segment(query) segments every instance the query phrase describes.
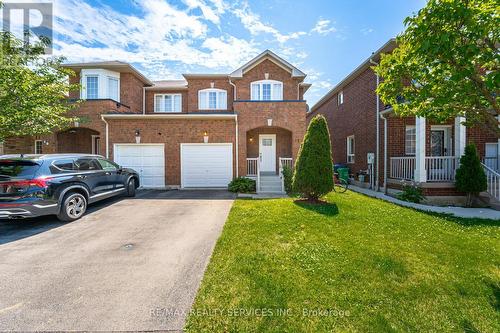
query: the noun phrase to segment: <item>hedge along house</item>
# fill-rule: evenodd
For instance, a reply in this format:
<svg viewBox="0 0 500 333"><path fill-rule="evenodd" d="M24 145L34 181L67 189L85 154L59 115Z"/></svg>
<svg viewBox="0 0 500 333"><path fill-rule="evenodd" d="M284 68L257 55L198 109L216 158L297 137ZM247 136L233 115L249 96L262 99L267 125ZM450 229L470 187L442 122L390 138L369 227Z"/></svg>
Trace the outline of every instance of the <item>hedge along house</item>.
<svg viewBox="0 0 500 333"><path fill-rule="evenodd" d="M391 39L332 89L312 107L307 116L309 120L316 114L323 114L327 119L331 134L331 140L334 163L346 164L350 168L353 179L359 181L357 175L372 169L372 175L366 179L367 183L359 185L369 186L375 189L400 190L402 184L416 182L423 189L424 193L429 199L438 203L445 203L463 201L463 194L456 190L454 184L456 170L467 143L474 143L478 150L488 177L488 193L493 201L500 201L500 164L499 159L500 141L495 134L478 127L466 128L460 118L451 119L444 123L437 123L421 117L400 117L395 115L390 105L384 105L376 95L377 82L384 79L376 76L371 67L377 64L382 53L389 53L397 46L395 40Z"/></svg>
<svg viewBox="0 0 500 333"><path fill-rule="evenodd" d="M77 110L71 111L71 115L80 119L73 127L47 136L9 138L4 145L5 153L94 153L106 156L123 166L136 169L140 174L140 182L145 187L160 188L214 188L225 187L234 177L245 176L257 179L259 191L282 192L281 166L292 164L296 157L306 129L306 118L307 106L303 97L310 85L303 82L307 75L272 52L267 50L230 74L184 74L184 80L151 81L129 64L117 61L71 64L64 65L78 74L70 80L81 83L82 90L71 94L70 98L84 100Z"/></svg>

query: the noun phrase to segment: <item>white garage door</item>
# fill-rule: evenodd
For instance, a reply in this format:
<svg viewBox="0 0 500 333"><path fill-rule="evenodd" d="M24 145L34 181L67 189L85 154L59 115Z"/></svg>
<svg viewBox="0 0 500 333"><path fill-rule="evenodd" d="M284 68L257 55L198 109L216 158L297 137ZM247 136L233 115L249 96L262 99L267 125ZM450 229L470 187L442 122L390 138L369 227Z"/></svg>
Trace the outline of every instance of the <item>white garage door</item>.
<svg viewBox="0 0 500 333"><path fill-rule="evenodd" d="M182 187L226 187L232 179L233 170L232 143L225 143L223 144L181 144L181 183Z"/></svg>
<svg viewBox="0 0 500 333"><path fill-rule="evenodd" d="M165 169L164 144L114 144L114 161L124 167L131 168L138 172L140 177L140 183L142 187L151 188L165 187Z"/></svg>

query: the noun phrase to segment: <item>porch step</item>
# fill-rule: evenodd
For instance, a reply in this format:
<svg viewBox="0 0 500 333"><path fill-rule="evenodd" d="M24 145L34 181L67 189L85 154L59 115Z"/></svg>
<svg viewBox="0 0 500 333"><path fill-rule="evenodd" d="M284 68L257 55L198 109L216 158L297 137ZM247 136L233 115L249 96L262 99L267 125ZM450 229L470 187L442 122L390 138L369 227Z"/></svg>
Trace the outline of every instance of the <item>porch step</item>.
<svg viewBox="0 0 500 333"><path fill-rule="evenodd" d="M500 202L490 195L489 193L485 192L481 192L478 197L477 199L484 204L495 210L500 211Z"/></svg>
<svg viewBox="0 0 500 333"><path fill-rule="evenodd" d="M258 192L273 193L281 193L282 191L281 186L277 187L278 186L262 186L261 184L260 191Z"/></svg>

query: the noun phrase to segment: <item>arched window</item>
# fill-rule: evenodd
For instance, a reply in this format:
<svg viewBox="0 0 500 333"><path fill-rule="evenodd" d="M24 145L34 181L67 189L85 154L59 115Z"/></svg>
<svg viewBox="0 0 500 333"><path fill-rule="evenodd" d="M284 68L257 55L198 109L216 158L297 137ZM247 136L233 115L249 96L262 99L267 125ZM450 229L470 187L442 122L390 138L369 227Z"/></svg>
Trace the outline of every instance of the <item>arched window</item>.
<svg viewBox="0 0 500 333"><path fill-rule="evenodd" d="M227 94L226 90L211 88L207 89L199 90L198 95L198 110L227 110Z"/></svg>
<svg viewBox="0 0 500 333"><path fill-rule="evenodd" d="M263 80L259 81L255 81L251 83L251 100L269 101L274 100L283 100L283 83L279 81L271 80Z"/></svg>

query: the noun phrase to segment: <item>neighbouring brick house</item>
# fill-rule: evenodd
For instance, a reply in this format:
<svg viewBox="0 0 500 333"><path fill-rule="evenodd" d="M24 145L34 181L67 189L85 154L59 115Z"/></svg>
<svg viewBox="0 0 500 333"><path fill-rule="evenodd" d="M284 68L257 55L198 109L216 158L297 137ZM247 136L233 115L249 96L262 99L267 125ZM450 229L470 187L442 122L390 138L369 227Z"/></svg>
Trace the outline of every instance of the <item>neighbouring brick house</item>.
<svg viewBox="0 0 500 333"><path fill-rule="evenodd" d="M466 143L475 143L488 174L489 190L497 199L500 194L499 156L500 141L495 134L478 127L467 128L462 125L460 119L452 119L445 123L439 124L420 117L399 117L395 115L390 105L384 105L376 96L377 77L372 68L380 59L380 53L390 53L396 46L395 40L391 39L332 89L312 107L307 116L308 120L318 113L325 116L329 125L334 163L346 164L356 181L360 172L369 170L371 175L367 177L369 186L376 189L383 188L387 185L387 189L400 189L403 183L415 181L423 188L425 194L436 201L452 201L460 195L454 187L455 170L458 166L459 157L463 154ZM373 164L368 163L368 155L373 155ZM377 124L379 134L377 139Z"/></svg>
<svg viewBox="0 0 500 333"><path fill-rule="evenodd" d="M305 74L272 52L267 50L230 74L184 74L184 80L169 80L152 82L129 64L117 61L71 64L64 65L74 70L77 75L70 80L81 83L81 92L72 93L71 98L84 100L77 110L71 111L71 115L81 119L71 128L45 136L35 137L9 138L4 144L5 154L24 153L93 153L106 156L121 165L134 168L140 173L142 185L148 187L186 188L191 187L224 187L234 178L240 176L252 177L261 182L260 191L282 191L279 175L280 167L295 160L305 132L307 106L303 96L311 84L304 83Z"/></svg>

